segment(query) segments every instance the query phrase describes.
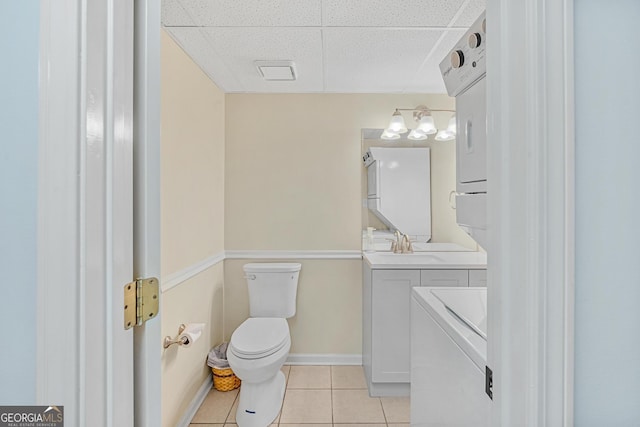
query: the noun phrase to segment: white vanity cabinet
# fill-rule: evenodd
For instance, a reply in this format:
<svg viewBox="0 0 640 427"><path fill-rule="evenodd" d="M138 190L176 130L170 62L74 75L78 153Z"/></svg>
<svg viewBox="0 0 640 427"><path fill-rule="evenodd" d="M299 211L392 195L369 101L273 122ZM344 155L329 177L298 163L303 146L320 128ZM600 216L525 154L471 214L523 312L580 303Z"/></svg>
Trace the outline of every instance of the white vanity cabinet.
<svg viewBox="0 0 640 427"><path fill-rule="evenodd" d="M410 269L406 268L394 269L385 268L381 269L374 268L364 260L363 265L363 364L370 396L408 396L410 391L410 372L411 362L410 358L411 340L410 319L411 293L412 287L425 286L469 286L470 276L477 277L474 269Z"/></svg>

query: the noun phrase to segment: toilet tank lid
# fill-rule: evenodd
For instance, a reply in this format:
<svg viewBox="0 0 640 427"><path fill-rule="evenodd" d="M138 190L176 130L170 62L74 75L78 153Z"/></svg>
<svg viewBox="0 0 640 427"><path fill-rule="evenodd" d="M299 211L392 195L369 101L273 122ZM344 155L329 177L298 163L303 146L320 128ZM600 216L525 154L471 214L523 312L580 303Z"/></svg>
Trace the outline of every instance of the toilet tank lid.
<svg viewBox="0 0 640 427"><path fill-rule="evenodd" d="M300 271L301 267L301 263L248 263L243 266L244 271L247 273L270 272L274 273L277 272L296 272Z"/></svg>

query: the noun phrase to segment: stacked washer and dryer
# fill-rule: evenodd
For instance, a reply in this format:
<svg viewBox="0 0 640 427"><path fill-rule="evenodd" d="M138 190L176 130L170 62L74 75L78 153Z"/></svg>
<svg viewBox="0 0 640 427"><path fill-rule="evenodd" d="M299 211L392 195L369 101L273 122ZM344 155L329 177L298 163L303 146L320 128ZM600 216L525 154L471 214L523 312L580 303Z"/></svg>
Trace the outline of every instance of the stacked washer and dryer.
<svg viewBox="0 0 640 427"><path fill-rule="evenodd" d="M491 385L486 369L487 333L487 299L486 288L413 288L411 307L411 426L482 427L488 425ZM457 124L456 151L456 217L458 225L483 247L487 248L487 221L486 112L486 50L486 22L484 12L470 28L440 65L448 94L456 97L456 120Z"/></svg>

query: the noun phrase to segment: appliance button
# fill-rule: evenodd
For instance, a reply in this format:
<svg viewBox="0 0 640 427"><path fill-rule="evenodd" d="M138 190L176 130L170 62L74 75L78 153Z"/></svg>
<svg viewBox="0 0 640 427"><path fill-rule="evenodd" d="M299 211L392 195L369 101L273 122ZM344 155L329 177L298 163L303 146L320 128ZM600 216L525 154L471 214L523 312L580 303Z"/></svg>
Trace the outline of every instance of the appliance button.
<svg viewBox="0 0 640 427"><path fill-rule="evenodd" d="M456 50L451 53L451 57L450 58L452 67L455 69L462 67L464 64L464 55L462 50Z"/></svg>
<svg viewBox="0 0 640 427"><path fill-rule="evenodd" d="M474 49L480 46L482 42L481 36L480 33L474 33L469 36L468 40L468 44L470 48Z"/></svg>

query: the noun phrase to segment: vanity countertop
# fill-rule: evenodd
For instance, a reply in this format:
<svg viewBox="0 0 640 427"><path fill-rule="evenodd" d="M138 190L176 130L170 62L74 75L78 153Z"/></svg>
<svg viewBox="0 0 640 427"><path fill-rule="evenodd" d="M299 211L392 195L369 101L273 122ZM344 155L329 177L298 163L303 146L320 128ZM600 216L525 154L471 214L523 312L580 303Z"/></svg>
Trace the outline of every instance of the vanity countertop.
<svg viewBox="0 0 640 427"><path fill-rule="evenodd" d="M486 253L482 252L444 252L439 251L435 252L416 252L409 254L396 254L389 252L367 252L363 253L363 260L373 269L486 269L487 259Z"/></svg>

